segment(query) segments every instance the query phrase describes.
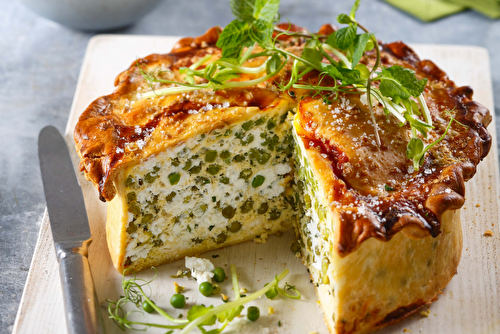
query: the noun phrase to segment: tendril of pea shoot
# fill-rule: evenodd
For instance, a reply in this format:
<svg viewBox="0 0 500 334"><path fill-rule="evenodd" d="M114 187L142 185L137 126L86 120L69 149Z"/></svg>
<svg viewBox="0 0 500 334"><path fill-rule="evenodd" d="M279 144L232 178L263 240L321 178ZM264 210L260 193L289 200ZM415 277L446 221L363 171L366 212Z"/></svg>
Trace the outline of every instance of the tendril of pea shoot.
<svg viewBox="0 0 500 334"><path fill-rule="evenodd" d="M424 95L427 78L418 79L413 70L397 65L385 67L381 64L380 46L376 37L363 25L356 20L355 16L361 0L355 0L349 14L340 14L336 20L341 24L347 25L327 36L304 32L294 32L289 29L280 29L274 25L279 19L279 0L230 0L231 9L236 18L223 29L216 44L222 51L221 57L208 54L189 66L180 68L180 73L183 77L183 82L164 79L162 77L165 72L157 69L147 72L138 65L140 72L152 90L141 95L144 99L199 90L214 90L249 87L254 86L269 80L279 74L287 63L292 62L290 77L286 83L276 83L280 90L288 92L291 88L308 90L315 92L314 96L320 95L326 103L336 100L340 93L351 94L366 94L369 113L376 144L381 145L378 125L375 118L374 105L375 100L382 105L385 115L394 117L401 126L409 125L411 132L411 138L407 148L407 158L413 161L414 170L418 170L424 163L423 157L430 147L436 145L436 141L426 146L423 141L433 127L432 120ZM303 39L304 46L300 56L286 49L286 44L279 40L280 36ZM365 54L373 50L376 55L374 64L369 66L360 62ZM243 66L249 59L265 57L264 63L256 67ZM319 71L318 82L314 84L303 79L311 71ZM258 78L242 81L233 81L245 74L254 74ZM326 77L333 78L333 85L321 85ZM172 86L158 89L153 88L155 83L167 84Z"/></svg>
<svg viewBox="0 0 500 334"><path fill-rule="evenodd" d="M240 295L239 285L235 265L230 266L232 284L235 295L234 300L218 306L193 305L189 310L187 314L187 319L176 319L154 303L148 296L145 289L150 291L150 283L156 278L157 274L156 269L152 268L155 272L155 276L150 280L138 278L134 272L130 270L125 270L123 274L122 284L123 294L117 301L107 300L108 304L108 312L109 316L121 330L129 329L139 331L145 331L148 327L153 327L167 329L181 329L180 334L186 334L195 328L206 334L216 334L221 333L232 320L240 315L246 304L264 295L268 296L269 291L277 291L286 298L300 299L300 294L296 288L286 283L283 289L277 284L289 273L288 269L284 270L281 274L277 275L273 281L267 284L261 289L244 297ZM141 311L135 310L127 312L125 309L127 304L134 303L139 310L143 302L146 302L158 313L174 325L134 321L130 320L129 316L135 313L142 313ZM210 326L215 325L216 321L223 323L221 327L207 331L203 326ZM132 278L126 279L124 276L130 273L134 274ZM287 293L290 289L294 294Z"/></svg>

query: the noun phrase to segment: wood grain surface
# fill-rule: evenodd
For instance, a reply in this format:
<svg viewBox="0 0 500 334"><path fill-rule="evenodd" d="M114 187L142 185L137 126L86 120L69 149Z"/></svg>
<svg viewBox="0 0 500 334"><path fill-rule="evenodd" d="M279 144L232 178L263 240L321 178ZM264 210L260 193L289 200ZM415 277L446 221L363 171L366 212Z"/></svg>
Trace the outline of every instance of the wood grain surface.
<svg viewBox="0 0 500 334"><path fill-rule="evenodd" d="M499 178L495 127L493 123L489 128L494 140L490 154L479 166L477 175L467 184L466 202L462 211L462 223L464 231L464 248L458 272L436 302L431 305L427 316L419 314L378 332L381 333L500 333L500 267ZM280 237L271 236L266 244L246 243L206 253L201 256L212 260L216 266L223 266L229 274L229 264L236 264L241 286L253 292L271 279L287 267L291 272L284 280L296 286L304 294L301 300L270 300L263 298L251 304L260 306L261 318L255 323L250 324L244 319L236 320L231 332L260 333L328 333L305 266L288 249L293 236L289 232ZM79 159L74 149L72 131L80 113L96 98L112 91L115 76L130 65L135 59L153 53L167 53L178 38L172 37L102 35L93 38L88 45L65 134L76 167ZM13 333L66 333L59 273L47 215L45 214L15 324ZM414 45L415 49L422 59L432 59L459 85L471 85L474 89L474 99L494 111L488 54L486 50L478 47L424 45ZM107 249L104 229L106 206L98 198L96 189L79 174L79 181L83 190L93 238L89 251L89 258L98 296L103 306L103 315L106 319L105 298L117 299L121 292L121 277L112 266ZM187 288L188 306L197 303L219 305L220 298L206 298L197 293L197 285L193 280L169 278L184 266L183 260L158 268L158 277L152 284L152 299L160 306L172 310L169 304L174 280ZM108 333L123 333L107 318L106 323ZM231 282L226 281L222 286L223 292L232 298ZM139 277L152 278L153 272L143 272ZM185 319L187 310L171 312L176 316L182 313ZM268 315L268 306L272 306L276 313ZM165 333L165 330L152 330L147 333ZM161 316L152 316L155 321L162 322ZM493 236L484 236L485 231L493 231Z"/></svg>

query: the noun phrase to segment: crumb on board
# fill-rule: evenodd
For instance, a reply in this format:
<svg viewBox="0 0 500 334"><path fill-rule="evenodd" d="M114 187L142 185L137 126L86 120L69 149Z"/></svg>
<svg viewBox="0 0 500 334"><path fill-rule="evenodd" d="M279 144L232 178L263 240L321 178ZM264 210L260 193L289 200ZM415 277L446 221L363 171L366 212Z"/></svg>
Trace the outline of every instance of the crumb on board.
<svg viewBox="0 0 500 334"><path fill-rule="evenodd" d="M428 310L422 311L421 310L420 315L425 316L423 317L428 317L430 313L430 309L426 309Z"/></svg>
<svg viewBox="0 0 500 334"><path fill-rule="evenodd" d="M483 236L490 237L494 236L493 235L493 232L490 230L488 230L484 232Z"/></svg>
<svg viewBox="0 0 500 334"><path fill-rule="evenodd" d="M403 331L403 333L412 332L410 329L404 328Z"/></svg>
<svg viewBox="0 0 500 334"><path fill-rule="evenodd" d="M271 306L269 306L268 309L268 313L269 315L274 314L274 308Z"/></svg>
<svg viewBox="0 0 500 334"><path fill-rule="evenodd" d="M253 239L254 242L262 244L267 242L268 234L266 233L261 234L263 235L258 236Z"/></svg>
<svg viewBox="0 0 500 334"><path fill-rule="evenodd" d="M178 285L178 284L179 283L175 282L172 284L174 285L174 289L175 293L182 293L184 291L185 287L183 286Z"/></svg>
<svg viewBox="0 0 500 334"><path fill-rule="evenodd" d="M477 202L476 207L480 207L482 206L478 203Z"/></svg>

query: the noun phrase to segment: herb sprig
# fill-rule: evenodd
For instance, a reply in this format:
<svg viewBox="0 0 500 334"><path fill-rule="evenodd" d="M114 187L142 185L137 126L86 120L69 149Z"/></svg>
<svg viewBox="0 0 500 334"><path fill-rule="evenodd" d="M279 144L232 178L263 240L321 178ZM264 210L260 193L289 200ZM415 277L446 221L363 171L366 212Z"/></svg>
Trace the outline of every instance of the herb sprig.
<svg viewBox="0 0 500 334"><path fill-rule="evenodd" d="M423 94L427 82L426 78L418 79L414 70L397 65L385 67L381 64L380 46L376 37L366 27L356 20L356 14L361 0L355 0L349 14L340 14L336 21L345 26L326 36L305 32L295 32L273 26L279 19L279 0L230 0L231 10L236 18L223 29L216 44L222 51L220 59L208 54L189 67L181 68L180 73L184 75L183 82L161 79L161 72L147 73L139 69L153 91L142 94L142 98L174 94L204 89L214 90L255 86L271 79L279 73L287 63L291 63L291 72L288 82L276 84L283 92L292 88L311 90L323 96L326 102L337 99L340 93L366 94L368 107L377 145L381 145L378 125L375 118L374 105L376 101L381 105L386 115L394 117L401 126L409 125L411 132L411 139L407 146L407 158L413 161L414 170L418 170L424 163L423 154L438 142L434 142L424 148L424 141L429 131L433 128L432 119ZM278 39L282 35L306 40L300 56L284 48ZM375 62L368 66L360 61L366 53L373 50L376 55ZM265 62L257 67L242 66L247 60L264 56ZM304 76L311 71L319 72L317 84L303 81ZM254 74L256 79L240 81L234 81L244 74ZM170 84L173 86L155 90L152 85L156 82ZM323 80L327 77L334 80Z"/></svg>

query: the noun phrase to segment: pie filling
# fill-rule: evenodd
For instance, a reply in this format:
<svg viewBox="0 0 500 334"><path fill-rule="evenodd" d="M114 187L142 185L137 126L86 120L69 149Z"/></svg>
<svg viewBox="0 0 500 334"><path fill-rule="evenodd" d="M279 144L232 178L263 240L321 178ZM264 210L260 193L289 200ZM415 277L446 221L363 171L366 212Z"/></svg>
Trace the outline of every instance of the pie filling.
<svg viewBox="0 0 500 334"><path fill-rule="evenodd" d="M258 114L241 122L193 137L179 145L125 170L124 191L128 208L127 242L124 265L128 266L141 258L146 258L152 249L162 248L166 251L180 244L187 249L205 245L209 248L219 247L237 240L247 239L289 229L296 214L295 206L297 199L292 190L293 176L292 164L293 144L290 122L286 120L287 113L275 109L274 113Z"/></svg>

